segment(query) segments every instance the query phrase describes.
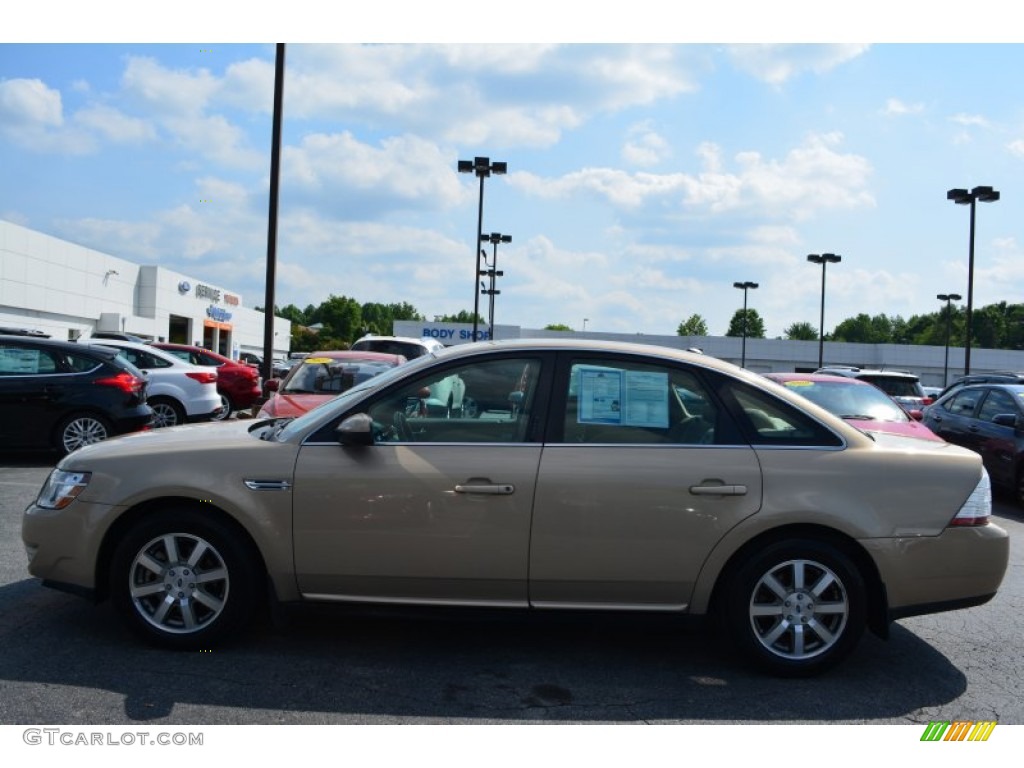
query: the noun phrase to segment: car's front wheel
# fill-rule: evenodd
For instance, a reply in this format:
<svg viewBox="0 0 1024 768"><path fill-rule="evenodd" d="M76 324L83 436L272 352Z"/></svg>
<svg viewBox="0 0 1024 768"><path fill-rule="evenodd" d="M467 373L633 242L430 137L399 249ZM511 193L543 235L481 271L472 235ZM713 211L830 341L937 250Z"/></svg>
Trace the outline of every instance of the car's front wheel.
<svg viewBox="0 0 1024 768"><path fill-rule="evenodd" d="M838 548L826 542L810 539L778 541L755 553L736 570L726 589L724 610L727 630L746 657L763 670L783 676L807 676L820 673L840 662L855 648L864 629L866 612L866 591L863 579L855 564Z"/></svg>
<svg viewBox="0 0 1024 768"><path fill-rule="evenodd" d="M255 556L239 534L221 522L187 509L165 509L136 524L120 542L114 553L111 572L111 596L117 609L132 628L148 640L160 645L187 650L206 649L239 629L252 615L262 580Z"/></svg>

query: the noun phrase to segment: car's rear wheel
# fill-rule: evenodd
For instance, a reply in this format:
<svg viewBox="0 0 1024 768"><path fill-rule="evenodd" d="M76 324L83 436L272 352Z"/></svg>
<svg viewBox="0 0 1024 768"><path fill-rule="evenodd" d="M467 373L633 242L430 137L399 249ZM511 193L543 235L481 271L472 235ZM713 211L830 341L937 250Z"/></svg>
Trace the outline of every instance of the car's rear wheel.
<svg viewBox="0 0 1024 768"><path fill-rule="evenodd" d="M220 393L221 406L221 410L211 416L211 420L216 421L222 421L227 419L233 411L230 399L226 396Z"/></svg>
<svg viewBox="0 0 1024 768"><path fill-rule="evenodd" d="M139 523L121 540L114 553L111 572L111 595L116 608L131 627L149 641L172 648L194 650L207 648L241 628L252 615L257 595L261 594L261 579L256 557L239 534L217 520L208 518L191 510L166 509Z"/></svg>
<svg viewBox="0 0 1024 768"><path fill-rule="evenodd" d="M856 647L865 625L866 593L863 578L855 565L840 549L828 543L811 539L796 539L776 542L755 553L735 571L726 589L724 609L727 629L745 656L762 670L784 676L807 676L820 673L840 662Z"/></svg>
<svg viewBox="0 0 1024 768"><path fill-rule="evenodd" d="M158 428L175 426L186 423L186 414L182 406L175 401L167 398L151 398L148 402L153 411L153 417L152 428Z"/></svg>
<svg viewBox="0 0 1024 768"><path fill-rule="evenodd" d="M105 440L111 435L111 427L108 421L99 415L85 413L87 414L74 414L64 419L58 427L56 435L56 448L63 454L67 454L81 447Z"/></svg>

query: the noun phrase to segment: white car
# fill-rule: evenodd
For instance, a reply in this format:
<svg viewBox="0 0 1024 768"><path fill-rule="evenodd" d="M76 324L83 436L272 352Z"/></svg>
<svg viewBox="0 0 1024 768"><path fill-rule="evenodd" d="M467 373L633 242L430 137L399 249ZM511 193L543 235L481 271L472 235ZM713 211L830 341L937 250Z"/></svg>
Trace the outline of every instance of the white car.
<svg viewBox="0 0 1024 768"><path fill-rule="evenodd" d="M153 410L152 427L174 426L188 422L208 420L223 407L217 388L217 371L208 367L193 365L169 353L145 344L109 339L90 339L80 343L92 346L97 345L121 350L119 356L136 367L145 375L148 382L148 403Z"/></svg>
<svg viewBox="0 0 1024 768"><path fill-rule="evenodd" d="M362 337L353 344L350 349L354 351L368 351L402 355L410 360L445 349L444 345L435 339L391 336L378 336L371 334Z"/></svg>

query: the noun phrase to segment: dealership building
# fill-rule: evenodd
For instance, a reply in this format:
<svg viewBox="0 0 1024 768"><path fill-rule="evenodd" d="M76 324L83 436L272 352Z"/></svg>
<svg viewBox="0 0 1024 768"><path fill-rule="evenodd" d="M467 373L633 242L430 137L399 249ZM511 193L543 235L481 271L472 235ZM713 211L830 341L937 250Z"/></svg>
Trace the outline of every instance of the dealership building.
<svg viewBox="0 0 1024 768"><path fill-rule="evenodd" d="M141 265L38 232L0 219L0 326L40 331L56 339L76 340L101 331L133 334L148 340L199 345L236 359L243 351L263 356L264 314L247 306L242 295L226 287L154 265ZM274 322L274 357L285 357L289 349L291 322L277 317Z"/></svg>

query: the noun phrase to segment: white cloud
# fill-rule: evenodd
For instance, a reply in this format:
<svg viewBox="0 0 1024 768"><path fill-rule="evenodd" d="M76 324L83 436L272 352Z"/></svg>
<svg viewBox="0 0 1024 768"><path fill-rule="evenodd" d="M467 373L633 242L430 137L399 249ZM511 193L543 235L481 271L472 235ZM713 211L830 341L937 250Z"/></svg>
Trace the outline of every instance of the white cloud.
<svg viewBox="0 0 1024 768"><path fill-rule="evenodd" d="M8 127L26 127L32 129L40 127L56 127L63 124L61 93L49 87L40 79L12 79L0 81L0 123Z"/></svg>
<svg viewBox="0 0 1024 768"><path fill-rule="evenodd" d="M151 124L144 120L126 115L118 110L108 106L97 105L82 109L74 113L73 120L79 125L95 133L100 134L117 143L134 142L140 142L155 139L156 131Z"/></svg>
<svg viewBox="0 0 1024 768"><path fill-rule="evenodd" d="M625 144L621 153L624 161L630 165L646 167L655 165L671 156L671 148L666 140L652 128L648 122L644 122L631 127Z"/></svg>
<svg viewBox="0 0 1024 768"><path fill-rule="evenodd" d="M1018 139L1008 144L1007 147L1010 152L1017 157L1024 158L1024 139Z"/></svg>
<svg viewBox="0 0 1024 768"><path fill-rule="evenodd" d="M622 208L638 208L654 198L677 197L685 205L719 213L741 209L756 209L765 215L804 219L823 209L874 206L874 200L866 188L872 169L867 160L857 155L839 153L836 149L842 142L841 133L810 135L804 143L779 160L764 159L759 152L747 151L735 155L735 170L725 171L719 148L706 143L697 149L706 169L695 174L674 173L670 174L634 173L608 168L589 168L567 174L557 179L548 179L526 172L509 175L510 184L529 194L544 198L567 198L582 192L595 194Z"/></svg>
<svg viewBox="0 0 1024 768"><path fill-rule="evenodd" d="M780 85L790 79L806 72L822 74L863 54L870 47L866 45L843 44L839 45L787 44L755 45L727 45L726 50L737 68L769 84Z"/></svg>
<svg viewBox="0 0 1024 768"><path fill-rule="evenodd" d="M901 115L918 114L924 112L924 105L920 103L912 104L908 104L896 98L889 98L881 114L890 115Z"/></svg>
<svg viewBox="0 0 1024 768"><path fill-rule="evenodd" d="M287 180L335 206L337 202L335 195L349 197L371 194L377 197L417 202L434 208L452 206L462 200L464 192L457 175L453 158L442 153L436 145L414 136L397 136L384 139L378 147L359 142L351 133L337 134L316 134L304 137L300 146L286 148L284 167Z"/></svg>
<svg viewBox="0 0 1024 768"><path fill-rule="evenodd" d="M959 125L971 127L981 127L985 128L990 127L990 123L984 116L978 115L971 115L964 113L960 113L949 117L950 121Z"/></svg>

